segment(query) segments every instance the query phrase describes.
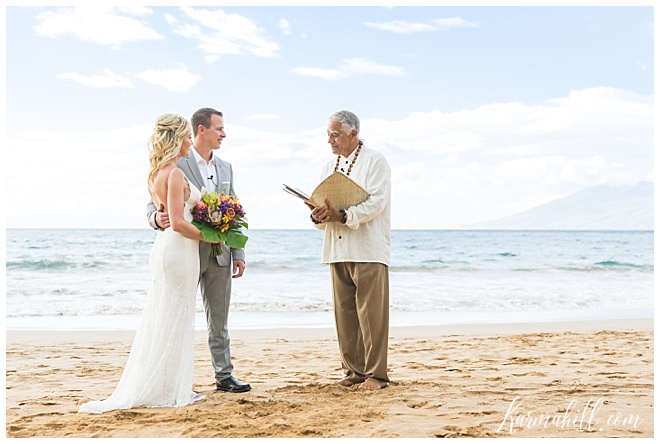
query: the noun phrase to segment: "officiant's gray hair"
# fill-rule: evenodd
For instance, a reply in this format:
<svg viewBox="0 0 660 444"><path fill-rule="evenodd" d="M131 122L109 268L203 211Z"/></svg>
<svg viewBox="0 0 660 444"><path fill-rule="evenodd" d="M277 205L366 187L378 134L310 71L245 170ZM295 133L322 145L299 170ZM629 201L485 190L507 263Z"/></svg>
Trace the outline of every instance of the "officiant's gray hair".
<svg viewBox="0 0 660 444"><path fill-rule="evenodd" d="M346 110L343 110L336 112L331 116L330 115L330 120L334 120L339 122L349 130L356 130L359 135L360 129L360 122L357 116L353 113Z"/></svg>

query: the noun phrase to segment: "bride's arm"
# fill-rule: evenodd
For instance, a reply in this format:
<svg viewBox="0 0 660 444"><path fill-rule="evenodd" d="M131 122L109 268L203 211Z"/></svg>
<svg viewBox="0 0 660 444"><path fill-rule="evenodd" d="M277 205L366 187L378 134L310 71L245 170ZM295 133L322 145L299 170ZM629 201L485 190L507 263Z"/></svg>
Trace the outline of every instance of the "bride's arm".
<svg viewBox="0 0 660 444"><path fill-rule="evenodd" d="M184 219L184 191L186 187L183 172L179 169L175 169L170 175L168 179L168 189L167 193L168 211L170 220L171 228L185 237L196 240L203 240L200 230L188 221Z"/></svg>

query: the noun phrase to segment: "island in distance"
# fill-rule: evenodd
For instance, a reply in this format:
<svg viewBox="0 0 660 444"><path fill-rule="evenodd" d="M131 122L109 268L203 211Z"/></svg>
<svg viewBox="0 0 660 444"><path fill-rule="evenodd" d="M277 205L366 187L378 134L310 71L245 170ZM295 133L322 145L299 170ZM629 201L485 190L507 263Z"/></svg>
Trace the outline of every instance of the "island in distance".
<svg viewBox="0 0 660 444"><path fill-rule="evenodd" d="M470 229L532 230L654 230L654 204L653 200L654 184L650 182L641 182L635 186L619 187L605 185L586 188L567 196L525 211L499 219L474 224L464 227Z"/></svg>

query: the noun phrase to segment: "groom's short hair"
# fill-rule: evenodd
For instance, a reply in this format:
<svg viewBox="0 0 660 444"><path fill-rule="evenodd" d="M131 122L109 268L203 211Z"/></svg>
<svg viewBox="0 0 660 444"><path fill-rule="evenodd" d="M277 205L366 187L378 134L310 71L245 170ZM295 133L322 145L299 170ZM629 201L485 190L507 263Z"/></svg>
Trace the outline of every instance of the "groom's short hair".
<svg viewBox="0 0 660 444"><path fill-rule="evenodd" d="M212 108L201 108L194 112L191 119L191 124L193 131L193 135L196 136L197 134L197 130L199 125L203 125L205 128L209 128L211 124L211 119L212 115L217 115L223 117L223 113L219 111Z"/></svg>

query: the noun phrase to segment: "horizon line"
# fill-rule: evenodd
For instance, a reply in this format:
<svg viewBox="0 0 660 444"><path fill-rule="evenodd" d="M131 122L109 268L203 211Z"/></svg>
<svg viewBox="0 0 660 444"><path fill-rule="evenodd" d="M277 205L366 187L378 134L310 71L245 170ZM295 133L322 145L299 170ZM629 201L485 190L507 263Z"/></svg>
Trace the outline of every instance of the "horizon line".
<svg viewBox="0 0 660 444"><path fill-rule="evenodd" d="M633 231L648 232L654 232L654 228L600 228L596 229L582 228L393 228L389 231L522 231L544 231L548 232L565 231L590 232L607 231L616 231L629 232ZM6 230L48 230L52 231L57 230L136 230L157 231L149 227L26 227L5 227ZM322 231L312 227L308 228L258 228L248 229L247 232L254 231L309 231L320 232Z"/></svg>

